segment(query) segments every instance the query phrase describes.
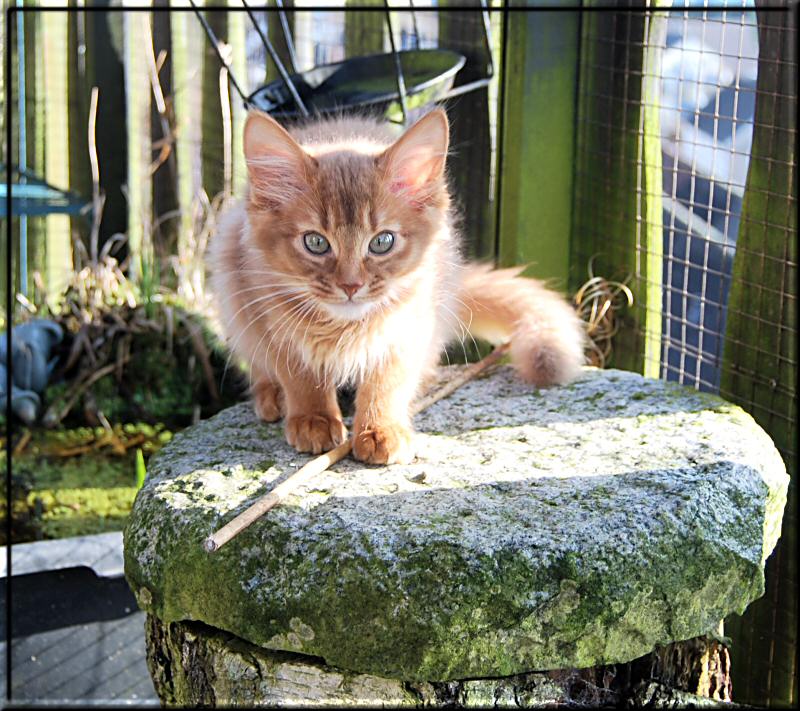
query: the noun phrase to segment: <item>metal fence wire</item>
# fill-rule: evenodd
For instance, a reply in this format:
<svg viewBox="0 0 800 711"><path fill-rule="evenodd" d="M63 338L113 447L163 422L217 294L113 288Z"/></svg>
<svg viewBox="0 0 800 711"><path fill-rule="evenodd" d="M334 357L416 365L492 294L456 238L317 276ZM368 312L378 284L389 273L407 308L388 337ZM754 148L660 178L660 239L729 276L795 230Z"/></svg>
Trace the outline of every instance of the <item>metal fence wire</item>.
<svg viewBox="0 0 800 711"><path fill-rule="evenodd" d="M743 406L772 436L792 477L781 542L767 564L767 591L742 617L731 615L725 627L732 640L734 699L743 703L787 705L797 701L796 450L797 229L796 106L796 13L756 9L751 0L726 3L722 9L694 9L697 4L677 0L672 8L661 13L613 12L583 17L581 48L575 206L577 224L573 239L573 280L579 284L591 259L595 272L628 278L638 301L617 337L613 366L631 368L718 394Z"/></svg>

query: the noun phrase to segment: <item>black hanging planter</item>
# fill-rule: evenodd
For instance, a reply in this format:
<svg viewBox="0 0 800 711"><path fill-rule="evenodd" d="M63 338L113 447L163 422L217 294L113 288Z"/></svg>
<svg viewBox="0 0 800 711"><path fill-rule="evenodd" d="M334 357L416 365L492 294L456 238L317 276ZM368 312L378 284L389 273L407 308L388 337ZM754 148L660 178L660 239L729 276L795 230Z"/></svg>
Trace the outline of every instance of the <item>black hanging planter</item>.
<svg viewBox="0 0 800 711"><path fill-rule="evenodd" d="M394 54L389 53L351 58L341 62L320 66L289 77L310 114L323 115L351 110L364 110L383 115L390 120L402 120L401 96L398 89ZM405 82L406 107L409 113L444 97L452 87L456 75L466 61L463 55L448 50L428 49L397 52ZM304 116L282 79L276 79L252 93L246 101L253 107L282 120L293 120Z"/></svg>
<svg viewBox="0 0 800 711"><path fill-rule="evenodd" d="M196 15L223 65L227 68L230 81L246 106L269 113L277 119L287 121L315 116L352 111L378 114L393 122L407 124L424 112L424 108L436 102L487 86L493 73L488 13L482 0L485 47L488 58L488 75L453 89L456 75L467 61L461 54L446 49L408 50L396 49L388 0L386 4L385 16L391 53L356 57L332 64L318 66L303 72L297 71L293 42L285 19L282 0L276 0L291 64L292 74L286 69L268 37L262 30L245 0L242 3L280 77L246 96L231 69L228 59L221 50L219 41L194 0L189 0Z"/></svg>

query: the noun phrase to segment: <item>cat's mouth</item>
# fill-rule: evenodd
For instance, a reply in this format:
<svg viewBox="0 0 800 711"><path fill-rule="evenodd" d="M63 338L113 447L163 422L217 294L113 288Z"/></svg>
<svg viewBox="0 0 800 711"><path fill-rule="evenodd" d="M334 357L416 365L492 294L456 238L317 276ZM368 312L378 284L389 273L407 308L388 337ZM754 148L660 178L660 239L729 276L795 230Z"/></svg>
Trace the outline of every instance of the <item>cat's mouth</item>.
<svg viewBox="0 0 800 711"><path fill-rule="evenodd" d="M321 302L324 309L335 319L348 321L359 320L363 318L372 311L373 311L377 304L373 301L356 301L349 300L337 302Z"/></svg>

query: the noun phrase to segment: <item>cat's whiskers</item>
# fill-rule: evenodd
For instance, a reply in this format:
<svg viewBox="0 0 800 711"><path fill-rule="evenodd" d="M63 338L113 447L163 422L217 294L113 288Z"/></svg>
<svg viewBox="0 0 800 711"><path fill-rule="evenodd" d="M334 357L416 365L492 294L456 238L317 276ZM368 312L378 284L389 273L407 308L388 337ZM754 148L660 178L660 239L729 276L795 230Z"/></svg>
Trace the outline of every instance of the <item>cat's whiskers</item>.
<svg viewBox="0 0 800 711"><path fill-rule="evenodd" d="M443 308L453 316L461 329L461 335L459 339L461 343L464 356L465 365L468 361L468 358L465 345L466 335L469 335L477 350L477 344L471 334L457 314L450 309L447 305L440 301L438 305Z"/></svg>
<svg viewBox="0 0 800 711"><path fill-rule="evenodd" d="M297 300L300 296L285 299L278 303L263 309L257 313L252 318L239 333L230 348L230 352L226 360L221 381L220 387L224 386L224 381L229 367L231 358L235 352L236 346L242 337L247 331L252 326L277 308L288 304ZM250 374L250 379L252 383L252 374ZM262 334L262 341L264 336Z"/></svg>
<svg viewBox="0 0 800 711"><path fill-rule="evenodd" d="M295 334L304 317L309 313L310 309L309 307L313 308L313 303L309 300L305 303L305 307L299 312L295 326L287 340L287 344L291 344ZM291 370L289 362L289 345L287 345L286 358L287 370L289 370L293 378L295 373Z"/></svg>
<svg viewBox="0 0 800 711"><path fill-rule="evenodd" d="M472 309L461 299L453 293L448 293L447 297L461 304L469 313L469 322L466 327L468 332L471 332L470 327L472 326L474 314Z"/></svg>
<svg viewBox="0 0 800 711"><path fill-rule="evenodd" d="M303 347L306 344L308 335L309 329L312 324L319 316L320 311L318 305L312 302L312 309L311 316L308 320L302 339Z"/></svg>
<svg viewBox="0 0 800 711"><path fill-rule="evenodd" d="M273 332L272 336L264 352L264 367L265 371L269 372L269 355L272 344L280 332L286 331L293 321L293 315L306 304L307 299L303 299L300 303L293 306L288 312L284 314L284 320ZM253 354L253 361L251 361L251 369L259 346L263 339L270 330L265 328L265 332L256 347ZM283 344L283 340L278 340L278 353L274 360L275 364L279 363L280 354Z"/></svg>

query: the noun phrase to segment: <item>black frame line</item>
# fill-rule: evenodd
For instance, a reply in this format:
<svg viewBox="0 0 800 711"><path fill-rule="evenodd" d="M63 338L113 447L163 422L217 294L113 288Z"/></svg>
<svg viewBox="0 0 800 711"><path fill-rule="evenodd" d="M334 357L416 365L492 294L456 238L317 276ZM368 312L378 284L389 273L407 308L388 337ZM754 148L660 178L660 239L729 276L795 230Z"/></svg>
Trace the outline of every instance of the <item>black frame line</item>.
<svg viewBox="0 0 800 711"><path fill-rule="evenodd" d="M6 549L6 596L5 627L6 657L5 661L6 683L6 700L12 702L12 650L11 645L12 615L12 498L12 438L13 430L11 400L12 370L10 361L13 323L13 292L12 193L12 118L13 90L11 40L16 27L16 12L107 12L147 12L151 13L172 12L196 12L192 7L156 7L152 6L100 7L96 5L55 7L22 6L8 5L5 15L7 40L5 61L6 77L5 89L6 151L6 241L7 245L5 271L6 275L6 341L9 362L6 374L7 401L6 406L6 508L5 527L7 540ZM509 0L503 0L501 7L484 7L473 5L456 5L445 7L411 7L414 12L482 11L502 14L501 77L506 64L508 16L521 12L578 12L581 17L585 13L604 12L647 13L654 9L667 13L704 12L711 8L679 7L654 8L645 4L634 7L621 7L609 4L597 5L591 7L539 4L532 6L509 6ZM280 1L276 7L204 7L203 12L246 12L256 9L260 12L274 12L282 14L295 11L360 12L387 12L384 6L353 7L307 6L300 8L286 8ZM499 228L502 203L503 160L504 140L501 132L498 142L497 176L496 191L497 196L496 227ZM798 8L792 4L760 4L752 11L794 12ZM506 88L504 80L498 88L498 120L503 121ZM495 258L498 254L499 242L495 239ZM406 8L398 7L396 11L403 12ZM723 6L720 10L735 10ZM35 702L25 705L36 707Z"/></svg>

